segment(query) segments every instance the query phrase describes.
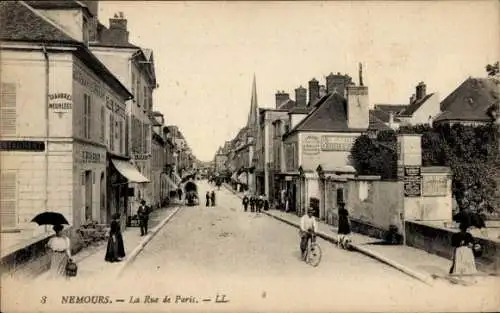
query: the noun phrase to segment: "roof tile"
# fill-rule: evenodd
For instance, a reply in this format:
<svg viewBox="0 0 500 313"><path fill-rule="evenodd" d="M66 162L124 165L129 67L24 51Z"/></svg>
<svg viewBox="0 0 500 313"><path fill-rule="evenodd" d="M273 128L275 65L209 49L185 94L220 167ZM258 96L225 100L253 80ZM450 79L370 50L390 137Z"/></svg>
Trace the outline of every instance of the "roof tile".
<svg viewBox="0 0 500 313"><path fill-rule="evenodd" d="M18 1L5 1L0 3L0 21L1 25L0 30L0 39L4 40L21 41L46 41L69 42L73 43L78 42L56 27L52 25L37 14L32 10Z"/></svg>

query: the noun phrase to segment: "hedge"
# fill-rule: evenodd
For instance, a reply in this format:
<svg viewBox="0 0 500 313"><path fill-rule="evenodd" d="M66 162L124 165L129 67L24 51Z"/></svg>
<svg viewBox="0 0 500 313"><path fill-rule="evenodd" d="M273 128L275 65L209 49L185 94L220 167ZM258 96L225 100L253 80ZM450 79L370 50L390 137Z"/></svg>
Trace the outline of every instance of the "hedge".
<svg viewBox="0 0 500 313"><path fill-rule="evenodd" d="M358 173L364 175L380 175L384 179L395 179L397 175L397 158L396 151L397 133L406 134L422 134L422 160L423 166L443 166L450 167L453 173L452 190L454 196L461 209L471 207L481 211L485 210L491 212L500 207L500 169L499 130L498 125L492 123L484 126L466 126L459 124L451 126L445 124L432 127L427 125L403 126L396 132L391 130L380 132L374 140L365 135L358 137L351 151L351 157L354 166Z"/></svg>

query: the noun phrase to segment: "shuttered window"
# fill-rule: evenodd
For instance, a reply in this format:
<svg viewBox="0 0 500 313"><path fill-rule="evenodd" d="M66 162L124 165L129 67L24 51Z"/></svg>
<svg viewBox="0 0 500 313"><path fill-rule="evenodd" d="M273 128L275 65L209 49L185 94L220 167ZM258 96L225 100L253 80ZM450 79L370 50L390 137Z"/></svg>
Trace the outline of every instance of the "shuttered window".
<svg viewBox="0 0 500 313"><path fill-rule="evenodd" d="M87 94L84 94L84 110L83 119L84 123L83 128L83 137L86 139L91 139L91 96Z"/></svg>
<svg viewBox="0 0 500 313"><path fill-rule="evenodd" d="M4 136L16 136L17 127L16 96L16 87L15 83L1 83L0 123L0 134Z"/></svg>
<svg viewBox="0 0 500 313"><path fill-rule="evenodd" d="M120 120L118 125L119 129L119 133L118 137L119 143L119 152L123 154L124 152L124 124L122 120Z"/></svg>
<svg viewBox="0 0 500 313"><path fill-rule="evenodd" d="M115 122L113 113L111 113L110 116L110 150L113 151L114 151L114 147L115 131Z"/></svg>
<svg viewBox="0 0 500 313"><path fill-rule="evenodd" d="M0 214L1 228L15 228L17 225L17 214L16 210L17 198L17 178L16 172L5 171L0 174Z"/></svg>
<svg viewBox="0 0 500 313"><path fill-rule="evenodd" d="M105 117L105 109L104 104L101 108L101 110L100 115L101 115L100 119L101 123L100 138L102 143L105 143L105 126L106 122Z"/></svg>

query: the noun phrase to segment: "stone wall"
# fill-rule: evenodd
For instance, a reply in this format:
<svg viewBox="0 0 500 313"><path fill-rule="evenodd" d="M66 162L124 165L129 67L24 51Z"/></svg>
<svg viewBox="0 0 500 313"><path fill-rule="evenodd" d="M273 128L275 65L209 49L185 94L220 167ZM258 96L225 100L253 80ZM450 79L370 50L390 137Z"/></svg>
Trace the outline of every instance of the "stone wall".
<svg viewBox="0 0 500 313"><path fill-rule="evenodd" d="M458 231L425 224L424 222L411 222L407 221L405 224L405 228L406 244L413 247L424 250L428 252L452 260L453 248L451 245L451 236ZM500 242L497 242L476 236L475 239L483 248L483 252L481 257L476 258L476 264L478 269L482 271L500 273Z"/></svg>

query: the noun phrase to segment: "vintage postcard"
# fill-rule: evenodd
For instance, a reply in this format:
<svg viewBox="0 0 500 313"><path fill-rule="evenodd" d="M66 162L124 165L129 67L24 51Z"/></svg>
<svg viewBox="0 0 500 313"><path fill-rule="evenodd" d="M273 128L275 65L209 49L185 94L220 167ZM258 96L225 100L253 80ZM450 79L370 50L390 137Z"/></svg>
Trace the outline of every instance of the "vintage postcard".
<svg viewBox="0 0 500 313"><path fill-rule="evenodd" d="M0 180L1 312L489 312L500 311L500 2L495 0L453 1L106 1L65 0L61 1L0 1Z"/></svg>

